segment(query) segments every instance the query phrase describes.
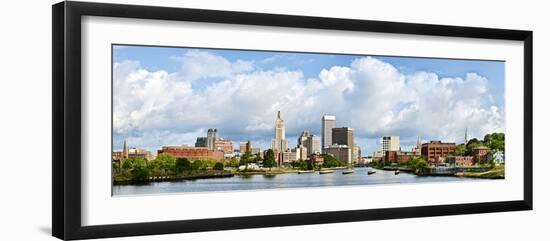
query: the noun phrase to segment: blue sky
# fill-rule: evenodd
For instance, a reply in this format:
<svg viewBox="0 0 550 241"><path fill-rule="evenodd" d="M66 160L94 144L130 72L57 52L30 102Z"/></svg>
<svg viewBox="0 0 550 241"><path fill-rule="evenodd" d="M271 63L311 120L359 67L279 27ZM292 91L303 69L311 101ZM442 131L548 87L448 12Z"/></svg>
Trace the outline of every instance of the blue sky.
<svg viewBox="0 0 550 241"><path fill-rule="evenodd" d="M337 114L337 125L344 125L356 128L356 138L366 156L379 149L379 135L401 135L402 145L407 148L415 142L418 135L424 140L437 139L456 141L466 126L472 132L470 136L482 136L487 132L504 130L504 61L490 61L332 54L293 53L283 52L136 46L114 46L113 50L115 103L113 111L115 115L114 148L119 149L123 139L129 139L130 145L141 146L154 151L162 145L183 144L193 144L195 135L201 135L207 128L219 128L221 136L238 142L251 139L263 148L267 148L273 135L272 130L276 109L282 109L284 115L297 120L286 119L289 145L295 145L296 136L305 128L319 135L321 113ZM220 106L210 105L220 100L220 94L229 101L219 104L238 105L243 108L227 110L244 114L247 120L235 120L236 113L225 113L213 116L208 114L219 110ZM274 90L257 97L263 103L257 103L253 97L258 91L249 92L251 87L262 91L265 84L273 85ZM196 115L203 110L209 118L191 120L185 116ZM449 130L431 130L430 122L439 122ZM311 110L295 111L313 100ZM196 103L204 107L199 110L191 108L185 103ZM145 97L131 98L138 92L145 92ZM459 123L451 125L445 125L450 121ZM148 87L157 92L147 92ZM185 128L173 123L190 126ZM360 109L353 108L356 102ZM278 88L284 93L278 95Z"/></svg>

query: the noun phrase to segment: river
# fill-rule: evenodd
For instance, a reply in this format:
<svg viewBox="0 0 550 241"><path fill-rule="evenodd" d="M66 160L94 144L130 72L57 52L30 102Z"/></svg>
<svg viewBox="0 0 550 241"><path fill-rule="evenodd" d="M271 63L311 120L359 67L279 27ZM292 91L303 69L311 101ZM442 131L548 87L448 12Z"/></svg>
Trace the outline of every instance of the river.
<svg viewBox="0 0 550 241"><path fill-rule="evenodd" d="M393 171L376 170L376 174L368 175L367 170L374 170L370 168L355 168L355 173L346 175L342 175L342 170L337 170L333 173L320 175L319 172L303 174L294 173L284 174L280 174L272 176L256 175L244 176L236 175L232 177L189 180L162 182L155 182L139 185L114 185L112 190L114 195L134 195L164 193L197 192L228 191L235 190L244 190L286 188L320 187L331 186L360 185L432 182L479 180L481 179L462 178L450 176L418 176L413 174L402 172L396 176Z"/></svg>

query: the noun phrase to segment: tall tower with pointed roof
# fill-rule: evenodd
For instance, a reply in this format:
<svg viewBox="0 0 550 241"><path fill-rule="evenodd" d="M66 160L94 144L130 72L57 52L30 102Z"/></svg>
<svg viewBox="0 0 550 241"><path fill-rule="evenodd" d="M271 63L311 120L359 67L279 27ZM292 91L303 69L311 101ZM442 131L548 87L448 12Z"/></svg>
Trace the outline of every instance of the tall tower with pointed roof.
<svg viewBox="0 0 550 241"><path fill-rule="evenodd" d="M277 113L277 117L275 121L275 126L274 130L275 132L275 136L273 140L272 141L272 147L273 151L278 152L286 151L288 148L288 143L285 137L285 126L284 121L281 116L281 112L279 110Z"/></svg>

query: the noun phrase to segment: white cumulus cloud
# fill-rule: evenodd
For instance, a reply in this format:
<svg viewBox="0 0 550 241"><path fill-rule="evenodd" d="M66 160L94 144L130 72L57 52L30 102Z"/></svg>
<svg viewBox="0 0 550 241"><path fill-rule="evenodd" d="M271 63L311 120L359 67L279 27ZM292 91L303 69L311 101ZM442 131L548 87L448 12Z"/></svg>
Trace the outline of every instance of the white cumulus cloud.
<svg viewBox="0 0 550 241"><path fill-rule="evenodd" d="M286 124L288 139L307 129L320 136L320 118L324 113L337 115L337 126L349 126L355 128L357 139L378 138L382 135L401 135L403 139L409 138L416 139L417 134L426 139L440 139L448 141L461 141L467 126L473 136L480 136L486 133L504 130L504 110L493 103L486 78L475 73L445 79L432 72L418 72L407 75L399 71L395 66L372 57L357 58L348 66L334 66L321 70L316 78L305 78L301 71L276 68L267 70L254 68L253 62L242 60L230 61L226 58L203 51L188 51L179 60L182 65L181 70L171 73L164 71L148 71L132 60L114 63L113 125L115 136L115 144L126 138L151 149L170 144L193 144L196 137L205 135L205 129L218 128L221 136L236 141L252 140L258 143L270 143L276 111L281 110Z"/></svg>

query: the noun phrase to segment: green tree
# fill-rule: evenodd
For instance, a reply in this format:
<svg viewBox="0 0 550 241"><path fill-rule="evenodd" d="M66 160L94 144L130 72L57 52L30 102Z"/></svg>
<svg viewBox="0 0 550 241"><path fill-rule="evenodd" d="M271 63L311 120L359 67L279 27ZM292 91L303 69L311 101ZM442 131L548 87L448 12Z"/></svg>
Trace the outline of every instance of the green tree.
<svg viewBox="0 0 550 241"><path fill-rule="evenodd" d="M459 144L461 145L457 145L454 150L452 154L452 155L457 156L462 156L466 155L468 150L467 149L465 145L466 144Z"/></svg>
<svg viewBox="0 0 550 241"><path fill-rule="evenodd" d="M266 152L266 154L263 162L263 166L268 168L272 168L272 167L276 166L275 157L274 153L272 149L268 149Z"/></svg>
<svg viewBox="0 0 550 241"><path fill-rule="evenodd" d="M312 162L311 161L307 161L306 164L306 170L313 170L314 168L314 166Z"/></svg>
<svg viewBox="0 0 550 241"><path fill-rule="evenodd" d="M262 157L258 154L256 154L253 160L254 163L259 163L263 162L263 161Z"/></svg>
<svg viewBox="0 0 550 241"><path fill-rule="evenodd" d="M176 158L169 154L163 153L162 153L157 155L157 156L151 165L161 173L164 175L168 174L169 175L176 172Z"/></svg>
<svg viewBox="0 0 550 241"><path fill-rule="evenodd" d="M250 163L251 163L251 156L252 156L250 151L246 151L240 158L240 160L239 164L242 165L246 165Z"/></svg>
<svg viewBox="0 0 550 241"><path fill-rule="evenodd" d="M344 163L334 157L330 155L324 154L323 156L322 154L323 160L323 164L322 166L326 168L336 167L340 167L345 165Z"/></svg>
<svg viewBox="0 0 550 241"><path fill-rule="evenodd" d="M132 176L132 180L137 181L143 181L147 179L150 175L151 170L147 167L147 163L146 162L143 158L139 158L140 159L137 159L132 168L131 174Z"/></svg>
<svg viewBox="0 0 550 241"><path fill-rule="evenodd" d="M120 172L120 168L119 165L120 167L119 163L112 162L112 170L116 173Z"/></svg>
<svg viewBox="0 0 550 241"><path fill-rule="evenodd" d="M228 166L233 167L238 167L239 165L239 159L238 161L235 157L231 157L231 158L228 163Z"/></svg>
<svg viewBox="0 0 550 241"><path fill-rule="evenodd" d="M311 166L311 170L312 168L313 167L310 165L307 164L309 163L301 159L298 160L293 162L292 161L291 165L294 169L295 168L302 170L310 170L309 166L310 167Z"/></svg>
<svg viewBox="0 0 550 241"><path fill-rule="evenodd" d="M411 160L411 166L417 174L424 174L426 173L428 168L429 168L429 164L427 161L420 157L419 157Z"/></svg>
<svg viewBox="0 0 550 241"><path fill-rule="evenodd" d="M202 160L194 160L191 164L191 170L193 171L206 170L207 168L207 163Z"/></svg>
<svg viewBox="0 0 550 241"><path fill-rule="evenodd" d="M221 162L217 162L214 166L213 168L214 170L223 171L224 169L224 164Z"/></svg>
<svg viewBox="0 0 550 241"><path fill-rule="evenodd" d="M505 134L503 133L491 133L493 134L489 134L485 135L484 140L484 142L485 146L489 147L492 151L500 150L504 151L505 147Z"/></svg>
<svg viewBox="0 0 550 241"><path fill-rule="evenodd" d="M191 162L186 158L177 158L176 161L175 166L177 173L180 173L188 171L191 169Z"/></svg>
<svg viewBox="0 0 550 241"><path fill-rule="evenodd" d="M125 160L124 159L121 170L122 169L125 175L125 176L130 178L134 181L142 181L147 179L150 175L150 169L148 168L146 160L142 158L130 158Z"/></svg>

